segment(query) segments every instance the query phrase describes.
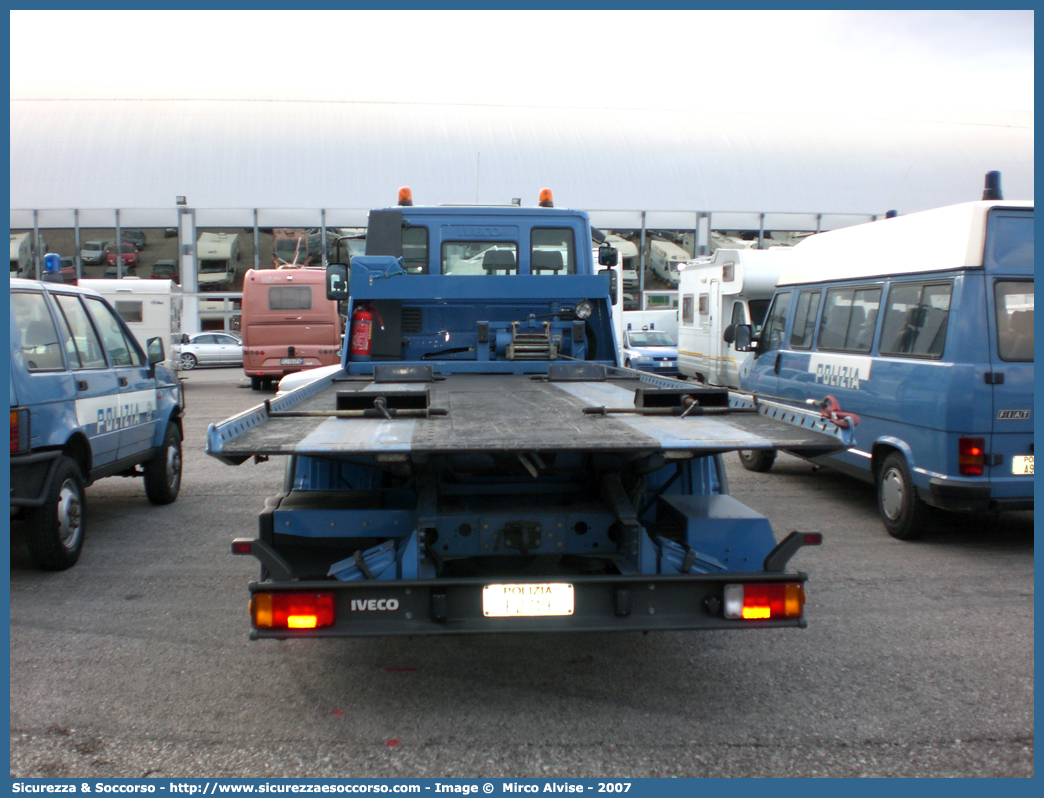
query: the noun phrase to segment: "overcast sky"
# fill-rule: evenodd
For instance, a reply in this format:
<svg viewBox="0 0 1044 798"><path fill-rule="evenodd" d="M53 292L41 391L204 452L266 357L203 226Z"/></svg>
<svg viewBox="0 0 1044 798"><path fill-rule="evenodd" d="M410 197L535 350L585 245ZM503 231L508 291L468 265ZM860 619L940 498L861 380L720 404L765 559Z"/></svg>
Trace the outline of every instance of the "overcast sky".
<svg viewBox="0 0 1044 798"><path fill-rule="evenodd" d="M664 12L592 11L455 12L95 11L11 11L11 98L240 98L657 108L822 113L876 112L926 107L1033 111L1033 11L743 12L668 11Z"/></svg>

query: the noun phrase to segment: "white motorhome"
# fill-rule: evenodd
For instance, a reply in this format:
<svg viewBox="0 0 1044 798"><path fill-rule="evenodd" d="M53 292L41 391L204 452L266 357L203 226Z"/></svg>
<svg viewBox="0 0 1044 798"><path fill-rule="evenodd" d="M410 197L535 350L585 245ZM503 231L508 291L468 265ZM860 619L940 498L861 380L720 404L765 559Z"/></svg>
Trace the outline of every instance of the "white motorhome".
<svg viewBox="0 0 1044 798"><path fill-rule="evenodd" d="M679 283L679 267L693 258L687 250L669 241L658 239L651 239L647 259L647 265L656 277L673 287L677 287Z"/></svg>
<svg viewBox="0 0 1044 798"><path fill-rule="evenodd" d="M12 277L23 277L34 270L33 256L32 233L27 232L19 233L11 232L10 237L11 261L10 269Z"/></svg>
<svg viewBox="0 0 1044 798"><path fill-rule="evenodd" d="M617 249L620 257L623 290L634 289L639 286L638 270L640 266L639 250L637 245L631 241L615 234L608 234L605 242Z"/></svg>
<svg viewBox="0 0 1044 798"><path fill-rule="evenodd" d="M691 261L680 268L681 315L678 332L679 350L679 370L684 375L712 385L720 385L738 388L740 371L744 363L753 357L753 352L736 352L734 345L725 343L723 337L725 328L731 324L750 324L759 332L782 268L792 254L790 248L777 247L766 250L738 249L718 249L712 256Z"/></svg>
<svg viewBox="0 0 1044 798"><path fill-rule="evenodd" d="M234 280L236 265L241 256L238 233L213 232L205 232L200 234L197 244L197 257L198 267L197 282L199 290L230 288Z"/></svg>
<svg viewBox="0 0 1044 798"><path fill-rule="evenodd" d="M160 337L165 341L165 365L175 371L180 368L182 293L180 287L171 280L141 279L134 277L125 277L121 279L81 279L78 285L96 291L106 298L125 322L144 350L149 338Z"/></svg>

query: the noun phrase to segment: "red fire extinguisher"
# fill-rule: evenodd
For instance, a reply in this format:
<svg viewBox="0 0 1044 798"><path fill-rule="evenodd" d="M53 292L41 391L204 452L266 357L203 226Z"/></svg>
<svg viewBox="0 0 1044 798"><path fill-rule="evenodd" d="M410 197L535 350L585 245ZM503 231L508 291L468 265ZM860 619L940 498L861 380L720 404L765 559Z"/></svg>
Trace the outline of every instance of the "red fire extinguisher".
<svg viewBox="0 0 1044 798"><path fill-rule="evenodd" d="M350 354L352 360L361 361L366 361L370 360L373 331L373 317L376 316L382 330L384 326L379 314L370 305L363 305L354 310L351 321Z"/></svg>

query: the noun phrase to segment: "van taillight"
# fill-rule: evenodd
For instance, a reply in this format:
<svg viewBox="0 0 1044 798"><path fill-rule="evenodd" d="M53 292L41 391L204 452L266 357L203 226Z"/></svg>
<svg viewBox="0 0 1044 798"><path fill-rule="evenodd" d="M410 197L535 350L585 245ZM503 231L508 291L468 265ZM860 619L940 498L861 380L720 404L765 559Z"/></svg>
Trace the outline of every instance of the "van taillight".
<svg viewBox="0 0 1044 798"><path fill-rule="evenodd" d="M314 629L332 626L334 622L334 597L333 593L295 592L258 592L253 595L250 602L250 611L254 627L258 629Z"/></svg>
<svg viewBox="0 0 1044 798"><path fill-rule="evenodd" d="M983 476L986 458L985 445L985 439L980 437L960 437L959 442L959 474L966 476Z"/></svg>
<svg viewBox="0 0 1044 798"><path fill-rule="evenodd" d="M26 451L30 448L29 411L27 408L17 408L10 411L10 452L14 453Z"/></svg>

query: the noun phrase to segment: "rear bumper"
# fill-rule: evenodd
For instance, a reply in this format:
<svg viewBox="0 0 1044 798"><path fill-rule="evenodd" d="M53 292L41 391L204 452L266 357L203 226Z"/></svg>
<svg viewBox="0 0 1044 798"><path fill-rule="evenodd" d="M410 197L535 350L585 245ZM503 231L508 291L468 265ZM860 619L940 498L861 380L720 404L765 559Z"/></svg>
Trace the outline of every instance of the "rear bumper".
<svg viewBox="0 0 1044 798"><path fill-rule="evenodd" d="M682 576L611 576L559 578L546 581L568 582L574 586L574 614L551 617L486 617L483 612L483 587L490 584L532 582L541 580L504 578L409 581L370 581L256 582L249 585L251 596L260 592L309 592L334 594L335 620L331 627L309 630L287 630L251 629L250 639L276 639L406 635L473 634L506 632L617 631L759 629L807 626L804 617L774 620L726 620L722 609L725 584L778 583L804 584L808 576L803 573L761 573Z"/></svg>
<svg viewBox="0 0 1044 798"><path fill-rule="evenodd" d="M59 449L20 455L12 455L10 459L10 503L12 507L39 507L43 504L53 478L57 462L62 453Z"/></svg>
<svg viewBox="0 0 1044 798"><path fill-rule="evenodd" d="M943 509L957 511L1016 510L1033 510L1034 500L1032 495L1021 497L992 497L992 487L988 484L978 484L962 483L936 478L929 481L928 491L920 491L922 497L928 504Z"/></svg>

